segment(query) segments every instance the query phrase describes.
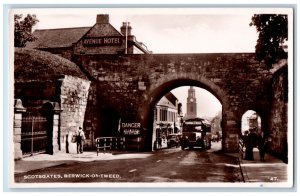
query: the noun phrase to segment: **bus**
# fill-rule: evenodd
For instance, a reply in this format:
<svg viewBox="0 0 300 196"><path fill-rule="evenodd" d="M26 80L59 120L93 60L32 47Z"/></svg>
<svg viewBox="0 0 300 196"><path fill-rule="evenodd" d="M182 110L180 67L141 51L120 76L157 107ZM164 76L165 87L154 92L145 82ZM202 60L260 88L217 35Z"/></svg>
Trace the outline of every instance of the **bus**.
<svg viewBox="0 0 300 196"><path fill-rule="evenodd" d="M203 150L210 149L211 147L211 124L208 120L200 118L190 118L192 119L188 119L183 122L182 132L182 136L180 140L180 145L182 149L183 150L188 147L189 149L193 149L195 147L199 147Z"/></svg>

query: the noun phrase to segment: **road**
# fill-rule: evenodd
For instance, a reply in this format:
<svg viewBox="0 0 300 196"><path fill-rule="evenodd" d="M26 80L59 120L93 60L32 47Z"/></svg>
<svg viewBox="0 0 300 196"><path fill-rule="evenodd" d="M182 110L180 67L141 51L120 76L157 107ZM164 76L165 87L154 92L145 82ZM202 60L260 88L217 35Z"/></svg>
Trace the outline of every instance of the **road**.
<svg viewBox="0 0 300 196"><path fill-rule="evenodd" d="M89 182L240 182L241 180L239 167L235 163L235 159L231 157L219 153L213 144L212 150L202 151L200 149L186 150L182 150L179 148L166 149L148 153L140 153L141 157L139 158L132 158L111 160L101 160L86 162L69 162L65 164L15 175L15 181L20 182L33 183L37 182L41 183L46 182L78 182L82 183Z"/></svg>

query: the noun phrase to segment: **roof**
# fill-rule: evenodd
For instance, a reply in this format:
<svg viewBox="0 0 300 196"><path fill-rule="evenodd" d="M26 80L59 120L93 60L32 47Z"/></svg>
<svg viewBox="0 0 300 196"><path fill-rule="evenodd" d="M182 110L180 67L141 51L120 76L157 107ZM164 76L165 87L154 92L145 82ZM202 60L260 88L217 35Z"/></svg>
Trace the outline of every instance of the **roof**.
<svg viewBox="0 0 300 196"><path fill-rule="evenodd" d="M74 63L66 59L48 52L37 50L21 48L15 48L14 59L14 74L16 82L27 81L33 81L48 80L60 78L64 75L68 75L88 80L87 77L83 74L78 66Z"/></svg>
<svg viewBox="0 0 300 196"><path fill-rule="evenodd" d="M156 106L167 107L175 109L177 109L177 105L176 104L178 99L170 92L169 92L163 96L157 103Z"/></svg>
<svg viewBox="0 0 300 196"><path fill-rule="evenodd" d="M210 125L211 124L209 120L202 118L197 117L193 118L187 118L186 117L185 122L191 122L200 121L205 124L208 125Z"/></svg>
<svg viewBox="0 0 300 196"><path fill-rule="evenodd" d="M68 28L48 29L44 29L34 30L33 35L37 38L35 41L26 43L26 48L33 49L40 49L61 48L67 48L72 47L72 45L78 42L84 36L88 37L92 35L92 37L96 35L101 36L125 36L109 23L96 23L93 27L82 27ZM142 42L138 42L133 34L131 37L133 45L135 46L144 53L148 54L153 52L148 50L148 49ZM111 31L106 30L110 29Z"/></svg>
<svg viewBox="0 0 300 196"><path fill-rule="evenodd" d="M176 101L178 101L178 99L177 99L175 95L174 97L174 94L170 92L168 92L165 96L172 104L176 106Z"/></svg>
<svg viewBox="0 0 300 196"><path fill-rule="evenodd" d="M51 29L35 30L33 33L34 36L37 37L37 40L33 42L28 42L26 46L26 48L32 48L30 49L39 48L55 48L68 47L72 46L73 43L75 43L93 27L78 27L76 28L69 28Z"/></svg>

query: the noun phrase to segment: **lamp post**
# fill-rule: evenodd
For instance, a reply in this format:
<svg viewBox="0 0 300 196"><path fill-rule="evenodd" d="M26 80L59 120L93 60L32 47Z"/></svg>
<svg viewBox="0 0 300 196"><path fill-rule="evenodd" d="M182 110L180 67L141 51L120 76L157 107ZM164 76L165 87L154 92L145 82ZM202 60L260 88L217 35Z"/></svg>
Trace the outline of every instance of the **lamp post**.
<svg viewBox="0 0 300 196"><path fill-rule="evenodd" d="M182 135L182 133L183 129L182 131L183 127L183 118L181 116L180 121L180 131Z"/></svg>

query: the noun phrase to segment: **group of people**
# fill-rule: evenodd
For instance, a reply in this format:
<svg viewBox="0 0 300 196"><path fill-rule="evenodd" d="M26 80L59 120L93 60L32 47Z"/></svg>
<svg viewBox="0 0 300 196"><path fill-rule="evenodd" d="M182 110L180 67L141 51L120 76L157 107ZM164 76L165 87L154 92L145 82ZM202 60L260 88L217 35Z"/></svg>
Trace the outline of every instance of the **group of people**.
<svg viewBox="0 0 300 196"><path fill-rule="evenodd" d="M270 141L270 137L263 132L257 132L257 130L255 129L250 129L249 131L245 131L243 136L243 142L246 149L245 151L245 155L244 159L247 160L254 160L253 154L253 150L254 148L258 148L259 150L260 160L263 161L265 160L265 154L269 146Z"/></svg>

